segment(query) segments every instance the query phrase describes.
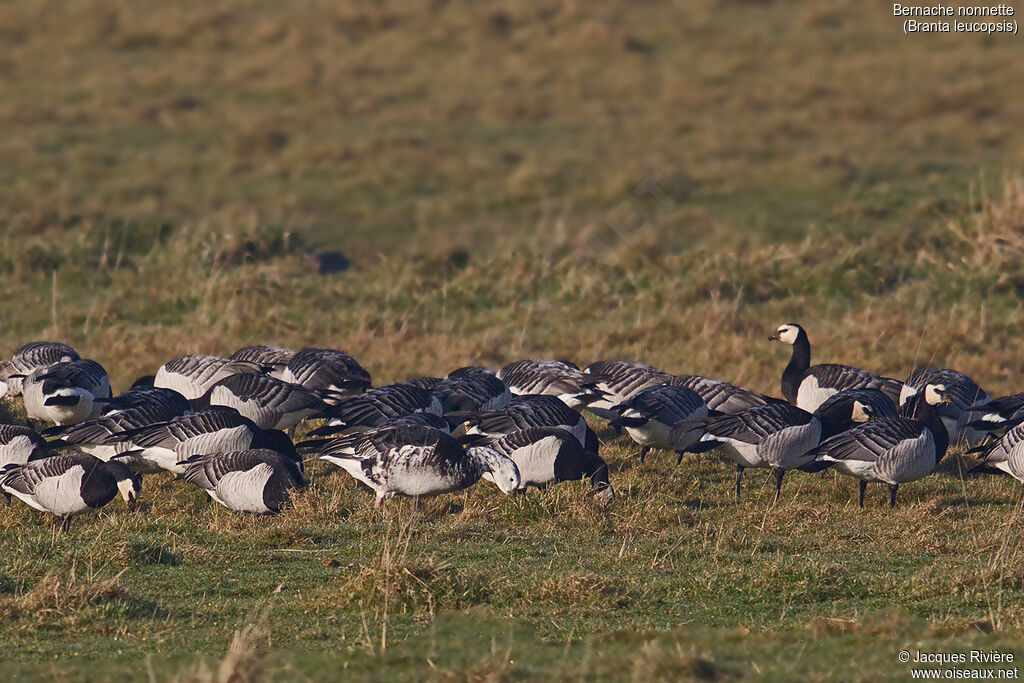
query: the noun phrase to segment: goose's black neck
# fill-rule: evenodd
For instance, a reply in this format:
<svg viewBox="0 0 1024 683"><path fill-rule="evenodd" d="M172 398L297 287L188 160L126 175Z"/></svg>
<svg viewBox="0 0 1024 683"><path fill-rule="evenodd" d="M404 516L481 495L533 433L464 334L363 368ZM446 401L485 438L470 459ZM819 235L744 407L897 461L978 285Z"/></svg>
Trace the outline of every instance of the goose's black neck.
<svg viewBox="0 0 1024 683"><path fill-rule="evenodd" d="M905 414L909 413L909 417L920 422L933 433L936 446L936 463L942 460L949 446L949 435L939 413L937 406L927 403L923 391L911 397L907 404L901 407L901 413ZM902 410L904 408L909 408L909 410Z"/></svg>
<svg viewBox="0 0 1024 683"><path fill-rule="evenodd" d="M796 404L799 387L810 365L811 351L809 341L805 331L801 328L794 343L791 358L782 375L781 389L784 397L792 404Z"/></svg>

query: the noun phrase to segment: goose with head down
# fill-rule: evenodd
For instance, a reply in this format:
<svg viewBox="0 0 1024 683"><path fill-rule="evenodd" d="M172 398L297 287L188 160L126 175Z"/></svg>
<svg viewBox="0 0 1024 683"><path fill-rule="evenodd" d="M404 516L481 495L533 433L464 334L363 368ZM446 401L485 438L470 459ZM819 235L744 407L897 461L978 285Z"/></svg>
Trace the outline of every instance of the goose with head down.
<svg viewBox="0 0 1024 683"><path fill-rule="evenodd" d="M177 465L185 468L180 477L185 481L194 484L205 490L214 501L235 512L260 514L278 514L290 498L290 492L305 485L299 462L289 456L270 449L248 449L239 451L193 455Z"/></svg>

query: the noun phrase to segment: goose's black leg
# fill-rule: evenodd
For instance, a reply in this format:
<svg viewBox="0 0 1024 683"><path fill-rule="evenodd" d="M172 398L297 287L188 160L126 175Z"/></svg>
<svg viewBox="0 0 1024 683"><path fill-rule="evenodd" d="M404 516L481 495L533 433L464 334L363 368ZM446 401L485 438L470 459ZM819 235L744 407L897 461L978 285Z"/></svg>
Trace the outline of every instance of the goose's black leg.
<svg viewBox="0 0 1024 683"><path fill-rule="evenodd" d="M774 502L777 503L779 499L784 476L785 474L785 468L773 468L775 479L776 490Z"/></svg>
<svg viewBox="0 0 1024 683"><path fill-rule="evenodd" d="M889 487L890 496L889 497L889 504L890 508L895 506L896 502L898 488L899 484L891 484Z"/></svg>
<svg viewBox="0 0 1024 683"><path fill-rule="evenodd" d="M735 483L735 495L737 502L740 498L741 485L744 468L742 465L737 465L737 471Z"/></svg>
<svg viewBox="0 0 1024 683"><path fill-rule="evenodd" d="M61 518L61 522L60 527L62 532L67 533L69 529L71 520L71 515L66 515Z"/></svg>
<svg viewBox="0 0 1024 683"><path fill-rule="evenodd" d="M640 463L643 464L646 455L649 450L649 446L640 446L639 451L639 455Z"/></svg>
<svg viewBox="0 0 1024 683"><path fill-rule="evenodd" d="M867 480L859 480L859 506L862 510L864 506L864 500L867 484Z"/></svg>
<svg viewBox="0 0 1024 683"><path fill-rule="evenodd" d="M415 511L420 511L422 508L422 499L418 496L413 496L414 508Z"/></svg>

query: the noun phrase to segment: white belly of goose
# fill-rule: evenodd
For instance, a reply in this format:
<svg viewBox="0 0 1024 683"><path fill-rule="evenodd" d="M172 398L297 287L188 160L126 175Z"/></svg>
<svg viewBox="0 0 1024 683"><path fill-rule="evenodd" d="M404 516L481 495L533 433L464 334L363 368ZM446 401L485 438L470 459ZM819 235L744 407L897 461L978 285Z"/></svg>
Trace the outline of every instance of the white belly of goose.
<svg viewBox="0 0 1024 683"><path fill-rule="evenodd" d="M38 505L32 505L38 509L50 512L58 516L77 514L89 509L82 498L81 493L81 488L85 471L81 466L75 466L58 476L48 477L42 480L34 489L34 497Z"/></svg>
<svg viewBox="0 0 1024 683"><path fill-rule="evenodd" d="M660 448L671 449L672 445L669 439L669 435L671 427L654 420L648 420L646 424L636 427L624 427L631 438L639 445ZM627 416L636 411L626 411Z"/></svg>
<svg viewBox="0 0 1024 683"><path fill-rule="evenodd" d="M796 406L808 412L813 412L832 395L839 393L839 389L828 387L820 387L817 378L813 375L808 375L801 383L798 389Z"/></svg>
<svg viewBox="0 0 1024 683"><path fill-rule="evenodd" d="M744 441L721 437L717 437L710 435L705 435L701 437L701 441L720 441L724 443L720 448L733 462L744 467L753 468L765 467L768 465L759 452L756 444L748 443Z"/></svg>
<svg viewBox="0 0 1024 683"><path fill-rule="evenodd" d="M209 492L211 496L215 501L232 510L261 514L266 514L272 511L264 504L264 489L267 483L274 473L273 467L266 463L261 463L252 469L242 472L228 472L221 477L213 491Z"/></svg>
<svg viewBox="0 0 1024 683"><path fill-rule="evenodd" d="M923 430L921 435L914 439L905 440L886 452L885 456L879 460L876 470L880 480L890 484L895 484L912 481L923 478L932 472L936 466L935 457L935 442L931 430Z"/></svg>

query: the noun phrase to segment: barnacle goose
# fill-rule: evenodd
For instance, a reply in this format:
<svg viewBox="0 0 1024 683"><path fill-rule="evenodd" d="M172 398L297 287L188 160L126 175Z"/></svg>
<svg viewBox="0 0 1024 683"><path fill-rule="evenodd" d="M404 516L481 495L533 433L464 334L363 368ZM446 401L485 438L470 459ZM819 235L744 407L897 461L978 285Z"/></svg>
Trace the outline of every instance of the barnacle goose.
<svg viewBox="0 0 1024 683"><path fill-rule="evenodd" d="M618 415L608 423L612 428L624 428L629 435L639 446L639 457L642 464L649 449L672 449L675 443L668 437L673 425L686 418L702 418L708 416L708 407L703 398L695 391L684 386L662 385L654 385L640 390L614 408L613 412Z"/></svg>
<svg viewBox="0 0 1024 683"><path fill-rule="evenodd" d="M977 445L988 433L969 426L973 416L969 409L986 404L991 398L974 380L964 373L954 369L923 367L915 369L904 383L900 395L900 404L905 403L929 384L943 384L951 402L937 406L937 410L947 430L952 444L963 442L970 446Z"/></svg>
<svg viewBox="0 0 1024 683"><path fill-rule="evenodd" d="M20 465L9 465L0 472L0 490L8 501L13 495L37 510L50 513L61 519L61 528L66 531L70 523L71 516L103 507L120 493L129 506L133 506L141 490L141 479L123 465L116 462L105 462L86 454L77 453L50 457Z"/></svg>
<svg viewBox="0 0 1024 683"><path fill-rule="evenodd" d="M831 395L843 389L868 388L880 390L898 404L902 385L899 380L878 375L861 369L839 364L810 364L811 350L806 330L794 323L780 325L770 339L793 345L792 356L782 375L781 387L783 395L787 401L806 410L814 410Z"/></svg>
<svg viewBox="0 0 1024 683"><path fill-rule="evenodd" d="M252 363L260 367L263 372L272 376L281 378L288 364L295 355L295 350L277 345L249 345L236 350L228 360Z"/></svg>
<svg viewBox="0 0 1024 683"><path fill-rule="evenodd" d="M506 406L512 398L512 394L504 382L493 375L485 373L476 373L465 376L443 379L429 389L440 401L444 412L494 410Z"/></svg>
<svg viewBox="0 0 1024 683"><path fill-rule="evenodd" d="M176 418L167 422L151 425L108 437L106 443L129 442L133 448L113 457L140 473L153 473L164 469L180 475L184 468L179 463L193 455L244 450L254 448L266 448L297 458L293 443L283 431L260 429L253 421L228 408L217 407Z"/></svg>
<svg viewBox="0 0 1024 683"><path fill-rule="evenodd" d="M50 442L51 447L74 447L97 458L106 461L121 453L131 450L133 446L129 441L112 441L112 437L158 423L163 423L179 415L168 411L163 406L151 404L142 404L103 416L71 425L54 427L42 431L44 437L59 437Z"/></svg>
<svg viewBox="0 0 1024 683"><path fill-rule="evenodd" d="M60 425L76 423L96 416L100 413L101 405L96 399L110 398L111 394L107 372L100 364L92 360L75 360L35 369L23 381L23 392L26 414L30 419L50 422Z"/></svg>
<svg viewBox="0 0 1024 683"><path fill-rule="evenodd" d="M586 450L572 434L560 427L536 427L511 432L486 443L488 447L511 459L516 465L520 474L520 490L524 491L529 486L543 488L552 483L590 478L594 498L603 504L610 502L614 496L614 491L609 481L607 464L597 453ZM489 481L493 478L488 472L482 476Z"/></svg>
<svg viewBox="0 0 1024 683"><path fill-rule="evenodd" d="M978 402L967 409L971 419L966 426L970 429L991 433L1004 431L1024 421L1024 393L1018 393Z"/></svg>
<svg viewBox="0 0 1024 683"><path fill-rule="evenodd" d="M682 386L693 390L704 400L710 410L728 414L734 414L755 407L781 402L780 399L773 398L735 385L719 379L697 375L679 375L671 377L665 384L673 386Z"/></svg>
<svg viewBox="0 0 1024 683"><path fill-rule="evenodd" d="M101 405L103 415L109 415L137 408L148 408L147 416L161 414L166 415L161 419L153 419L153 421L163 421L193 411L192 404L178 392L171 389L142 385L137 383L128 390L111 398L97 400Z"/></svg>
<svg viewBox="0 0 1024 683"><path fill-rule="evenodd" d="M614 419L618 414L612 411L618 405L638 391L652 385L662 384L672 379L672 375L640 361L622 360L599 360L588 365L583 369L584 373L592 375L598 378L594 388L600 393L600 397L588 404L586 409L598 417L608 420Z"/></svg>
<svg viewBox="0 0 1024 683"><path fill-rule="evenodd" d="M900 407L900 416L873 419L823 441L811 454L814 459L828 464L840 472L859 479L859 504L862 508L867 482L888 483L890 493L889 502L890 507L895 505L899 484L922 478L932 472L944 456L949 443L948 433L935 407L950 400L944 386L940 384L927 384L924 391L914 396Z"/></svg>
<svg viewBox="0 0 1024 683"><path fill-rule="evenodd" d="M50 446L43 437L30 428L16 425L0 424L0 468L12 464L23 464L27 462L42 459L53 455Z"/></svg>
<svg viewBox="0 0 1024 683"><path fill-rule="evenodd" d="M499 370L496 376L507 385L511 393L518 395L550 395L558 397L571 408L579 409L603 396L595 388L600 378L580 370L575 364L562 360L544 359L542 360L521 360L510 363Z"/></svg>
<svg viewBox="0 0 1024 683"><path fill-rule="evenodd" d="M330 441L321 448L319 458L343 468L352 476L376 492L375 507L379 507L385 499L398 495L413 497L417 508L421 497L459 490L475 484L485 473L490 473L492 479L502 492L508 494L520 487L520 475L513 460L486 446L471 446L464 449L454 438L437 430L425 427L396 427L346 435Z"/></svg>
<svg viewBox="0 0 1024 683"><path fill-rule="evenodd" d="M229 376L217 382L201 397L192 402L199 409L215 406L224 406L236 409L240 414L252 420L260 427L266 429L289 429L304 419L323 412L328 407L325 398L329 392L311 389L266 375L249 373Z"/></svg>
<svg viewBox="0 0 1024 683"><path fill-rule="evenodd" d="M298 462L271 449L248 449L224 453L196 454L177 464L185 468L180 478L204 489L214 501L235 512L262 514L277 514L288 501L291 490L304 487L305 483Z"/></svg>
<svg viewBox="0 0 1024 683"><path fill-rule="evenodd" d="M370 374L349 354L344 351L309 347L298 351L288 363L280 379L314 389L322 389L343 393L359 393L371 387Z"/></svg>
<svg viewBox="0 0 1024 683"><path fill-rule="evenodd" d="M440 400L430 391L407 384L400 383L369 390L362 394L345 398L324 412L329 419L328 425L343 426L348 429L365 429L377 426L388 419L418 412L429 412L439 415L444 412Z"/></svg>
<svg viewBox="0 0 1024 683"><path fill-rule="evenodd" d="M173 389L189 400L200 398L217 382L232 375L244 373L260 373L261 367L251 362L229 360L216 356L201 354L189 354L171 360L159 368L154 380L154 386Z"/></svg>
<svg viewBox="0 0 1024 683"><path fill-rule="evenodd" d="M1017 423L998 438L993 437L984 443L969 449L966 453L979 454L980 464L971 471L997 470L1002 473L1008 474L1020 480L1024 470L1024 461L1021 461L1022 454L1018 452L1014 456L1017 474L1011 470L1010 461L1011 453L1022 450L1020 445L1024 440L1024 423Z"/></svg>
<svg viewBox="0 0 1024 683"><path fill-rule="evenodd" d="M719 447L736 465L735 495L739 499L743 472L747 468L771 468L774 472L776 489L775 500L778 500L786 471L808 465L815 457L810 453L822 440L847 429L857 414L863 414L863 406L851 395L825 401L813 414L786 402L754 407L740 413L682 420L674 426L670 437L675 439L680 461L684 452L699 453Z"/></svg>
<svg viewBox="0 0 1024 683"><path fill-rule="evenodd" d="M363 431L403 426L422 426L437 429L446 433L450 433L451 427L445 418L434 413L420 412L386 419L375 427L369 428ZM325 425L308 432L307 436L314 437L329 437L348 432L349 428L344 425ZM297 449L324 442L316 439L309 441L305 441L296 445Z"/></svg>
<svg viewBox="0 0 1024 683"><path fill-rule="evenodd" d="M545 395L522 395L514 397L504 408L488 411L451 412L445 416L453 427L453 434L499 436L517 430L533 427L563 427L569 430L585 448L595 450L593 433L582 416L556 397Z"/></svg>
<svg viewBox="0 0 1024 683"><path fill-rule="evenodd" d="M65 343L42 341L34 341L26 344L17 350L10 360L0 361L0 399L7 395L18 395L22 393L23 378L35 370L62 362L79 360L80 356L75 349Z"/></svg>

